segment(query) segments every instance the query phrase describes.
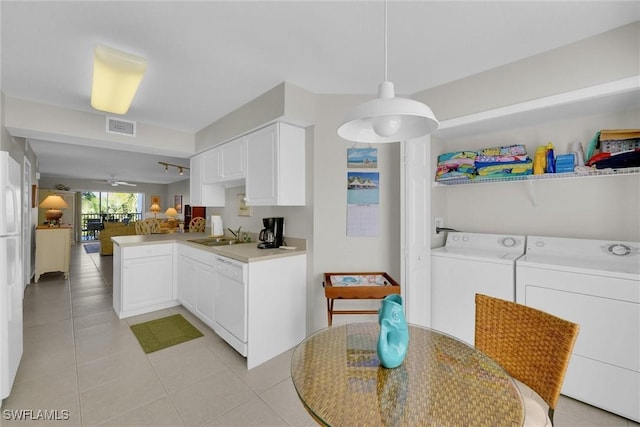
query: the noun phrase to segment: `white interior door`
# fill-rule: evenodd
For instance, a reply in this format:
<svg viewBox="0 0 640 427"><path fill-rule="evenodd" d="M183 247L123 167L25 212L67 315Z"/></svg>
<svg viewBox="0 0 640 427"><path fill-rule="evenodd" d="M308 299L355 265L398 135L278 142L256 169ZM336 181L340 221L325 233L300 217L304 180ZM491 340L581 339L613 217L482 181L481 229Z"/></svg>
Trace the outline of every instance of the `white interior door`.
<svg viewBox="0 0 640 427"><path fill-rule="evenodd" d="M401 286L405 301L406 319L411 323L430 327L431 288L430 283L430 252L431 230L430 226L431 192L430 137L425 137L415 140L402 142L402 204L401 247L403 251L401 264Z"/></svg>

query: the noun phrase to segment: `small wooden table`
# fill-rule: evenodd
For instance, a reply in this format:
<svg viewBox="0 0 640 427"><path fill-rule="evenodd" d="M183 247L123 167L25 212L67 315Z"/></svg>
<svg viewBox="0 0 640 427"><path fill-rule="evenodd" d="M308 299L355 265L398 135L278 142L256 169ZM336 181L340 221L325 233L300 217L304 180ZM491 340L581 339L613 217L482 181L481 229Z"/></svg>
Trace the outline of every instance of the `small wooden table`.
<svg viewBox="0 0 640 427"><path fill-rule="evenodd" d="M524 420L524 407L522 397L514 381L499 364L473 347L452 337L427 328L409 325L409 348L404 362L398 368L388 369L380 366L376 350L379 328L378 323L351 323L326 328L306 338L294 351L291 361L292 381L299 397L311 416L322 425L345 426L521 426Z"/></svg>
<svg viewBox="0 0 640 427"><path fill-rule="evenodd" d="M378 310L334 310L334 303L335 299L382 299L388 295L393 294L400 294L400 285L385 272L361 272L349 273L324 273L325 279L323 283L327 300L327 305L328 325L332 327L332 318L334 314L376 314Z"/></svg>
<svg viewBox="0 0 640 427"><path fill-rule="evenodd" d="M38 283L40 276L45 273L50 272L63 272L66 280L69 276L70 253L72 226L66 226L51 227L45 226L38 226L36 229L36 243L34 283Z"/></svg>

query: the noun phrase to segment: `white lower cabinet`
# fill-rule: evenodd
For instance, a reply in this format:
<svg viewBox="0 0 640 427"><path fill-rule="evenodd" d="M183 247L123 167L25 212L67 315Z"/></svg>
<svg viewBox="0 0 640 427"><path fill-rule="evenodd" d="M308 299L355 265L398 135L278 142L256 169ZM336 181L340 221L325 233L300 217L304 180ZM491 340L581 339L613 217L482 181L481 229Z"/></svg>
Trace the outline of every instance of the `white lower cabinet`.
<svg viewBox="0 0 640 427"><path fill-rule="evenodd" d="M177 261L178 265L177 286L177 299L185 308L195 315L212 329L214 329L214 296L217 277L214 265L215 254L183 245L177 244Z"/></svg>
<svg viewBox="0 0 640 427"><path fill-rule="evenodd" d="M298 345L306 337L306 317L307 313L306 292L306 254L301 254L286 257L248 263L247 292L247 341L248 345L247 362L247 368L251 369Z"/></svg>
<svg viewBox="0 0 640 427"><path fill-rule="evenodd" d="M215 325L214 320L215 313L214 310L214 297L216 282L218 279L216 272L212 266L199 263L196 263L196 293L195 314L209 326L213 329Z"/></svg>
<svg viewBox="0 0 640 427"><path fill-rule="evenodd" d="M174 243L162 244L126 247L114 246L114 278L113 301L114 309L120 318L125 318L178 305L175 296L174 263Z"/></svg>
<svg viewBox="0 0 640 427"><path fill-rule="evenodd" d="M180 248L178 248L177 265L177 299L186 309L192 312L194 311L196 296L196 262L180 253Z"/></svg>
<svg viewBox="0 0 640 427"><path fill-rule="evenodd" d="M184 277L178 277L178 296L183 305L209 326L234 349L247 358L247 368L251 369L296 346L306 335L306 254L297 255L245 263L188 246L178 244L178 272L185 271ZM192 303L189 298L194 284L196 292Z"/></svg>
<svg viewBox="0 0 640 427"><path fill-rule="evenodd" d="M306 335L306 253L245 263L181 243L170 243L127 246L114 245L114 260L113 307L120 319L182 304L189 311L201 320L241 354L247 358L247 368L251 369L296 346Z"/></svg>

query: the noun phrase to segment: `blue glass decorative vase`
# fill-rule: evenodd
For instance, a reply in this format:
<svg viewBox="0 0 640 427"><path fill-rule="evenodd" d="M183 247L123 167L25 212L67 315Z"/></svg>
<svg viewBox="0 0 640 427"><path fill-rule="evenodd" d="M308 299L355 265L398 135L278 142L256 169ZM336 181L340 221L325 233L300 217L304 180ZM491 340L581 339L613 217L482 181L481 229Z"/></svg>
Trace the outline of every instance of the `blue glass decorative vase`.
<svg viewBox="0 0 640 427"><path fill-rule="evenodd" d="M380 333L377 345L377 354L382 366L386 368L395 368L401 365L405 358L408 350L409 335L408 326L404 315L402 297L398 294L393 294L384 298L378 311L378 320L380 327Z"/></svg>

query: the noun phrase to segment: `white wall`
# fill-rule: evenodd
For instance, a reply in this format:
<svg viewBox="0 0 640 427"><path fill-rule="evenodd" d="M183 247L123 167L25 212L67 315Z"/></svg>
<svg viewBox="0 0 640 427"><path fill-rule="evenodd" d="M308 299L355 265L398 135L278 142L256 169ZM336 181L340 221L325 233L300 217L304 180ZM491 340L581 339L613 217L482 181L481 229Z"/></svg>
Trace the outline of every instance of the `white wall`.
<svg viewBox="0 0 640 427"><path fill-rule="evenodd" d="M545 235L611 240L640 240L640 175L581 179L471 185L434 188L431 192L431 218L444 217L446 227L475 232ZM640 23L637 22L600 35L455 82L418 93L415 97L430 105L439 119L447 119L633 76L640 75ZM547 122L456 138L440 138L437 132L433 134L432 161L435 165L437 154L467 149L473 150L501 145L524 144L532 157L537 146L553 142L556 154L566 153L569 143L580 140L585 148L598 130L612 128L640 128L640 112L636 111L602 112L580 117L571 116ZM443 245L443 234L432 238L432 247Z"/></svg>
<svg viewBox="0 0 640 427"><path fill-rule="evenodd" d="M368 148L368 144L355 144L339 138L335 131L350 109L371 98L358 96L319 95L315 122L314 171L314 210L313 223L316 230L314 234L314 264L312 281L308 289L311 294L309 300L313 316L308 327L310 331L326 326L326 300L322 286L324 272L386 272L399 282L400 275L400 143L374 145L378 150L378 168L370 170L380 173L380 212L379 234L374 237L354 237L346 235L347 211L347 149L353 147ZM335 308L346 307L375 309L379 308L379 301L338 301ZM334 324L366 320L376 320L375 316L351 315L341 315L334 318Z"/></svg>
<svg viewBox="0 0 640 427"><path fill-rule="evenodd" d="M284 115L285 97L285 89L286 83L282 83L246 104L235 110L196 133L195 138L195 151L200 152L206 149L220 144L247 133L266 124L271 122Z"/></svg>
<svg viewBox="0 0 640 427"><path fill-rule="evenodd" d="M596 36L478 74L414 94L413 98L429 105L439 120L443 120L514 104L526 101L638 75L640 64L640 22L636 22Z"/></svg>
<svg viewBox="0 0 640 427"><path fill-rule="evenodd" d="M109 142L109 148L134 151L143 153L158 154L181 157L185 155L191 155L195 150L194 135L143 123L136 123L136 138L106 132L106 117L104 113L89 113L60 108L19 99L6 97L6 109L5 126L15 135L22 137L105 148L105 143Z"/></svg>

